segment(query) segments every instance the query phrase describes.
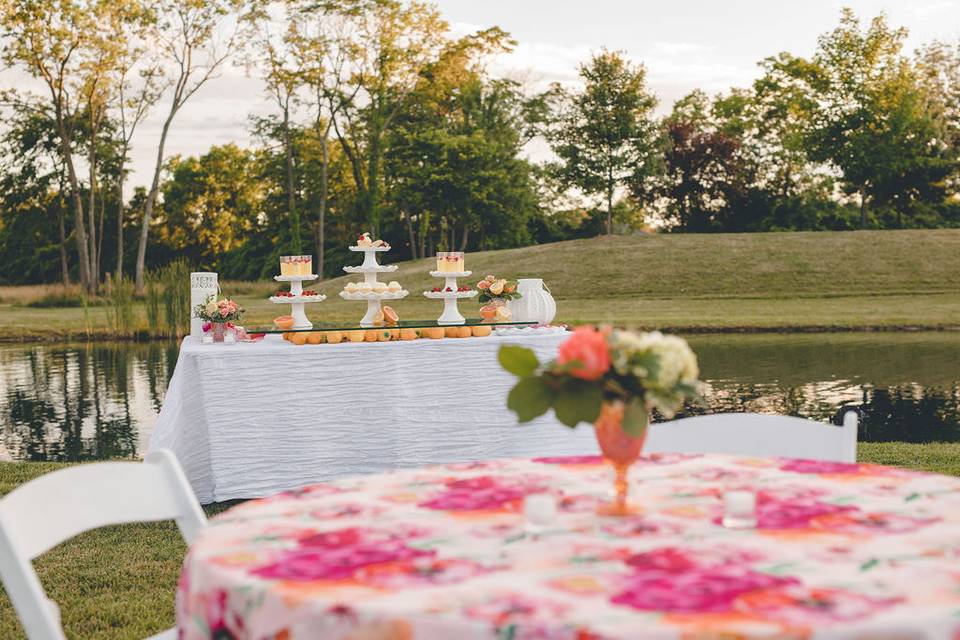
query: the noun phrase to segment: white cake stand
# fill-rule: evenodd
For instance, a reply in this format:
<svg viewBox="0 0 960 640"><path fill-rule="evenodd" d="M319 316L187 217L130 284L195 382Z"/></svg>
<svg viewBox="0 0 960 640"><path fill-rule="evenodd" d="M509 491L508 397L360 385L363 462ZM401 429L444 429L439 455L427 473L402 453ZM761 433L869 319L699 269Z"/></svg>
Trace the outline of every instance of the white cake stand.
<svg viewBox="0 0 960 640"><path fill-rule="evenodd" d="M274 279L279 282L289 282L291 296L270 296L269 301L276 304L290 304L292 308L291 315L294 320L293 329L310 329L314 326L305 315L305 305L324 301L327 297L321 294L313 296L306 296L302 295L303 290L302 283L312 281L319 277L315 274L303 276L275 276Z"/></svg>
<svg viewBox="0 0 960 640"><path fill-rule="evenodd" d="M432 299L444 299L444 310L436 322L443 325L456 325L465 323L465 319L458 309L458 300L462 298L472 298L479 294L478 290L463 291L457 291L458 285L456 279L470 277L472 271L452 272L430 271L431 276L445 279L443 290L439 292L431 291L424 292L425 297ZM448 287L452 291L445 291Z"/></svg>
<svg viewBox="0 0 960 640"><path fill-rule="evenodd" d="M364 253L364 260L361 266L343 266L345 273L361 273L364 277L364 281L372 286L377 280L377 274L394 272L398 269L398 265L378 265L376 254L382 252L390 251L390 247L364 247L350 246L348 250ZM382 310L382 301L402 299L410 293L406 289L398 292L368 293L348 293L342 290L339 295L346 300L367 301L367 310L360 322L360 326L367 327L375 326L374 319Z"/></svg>

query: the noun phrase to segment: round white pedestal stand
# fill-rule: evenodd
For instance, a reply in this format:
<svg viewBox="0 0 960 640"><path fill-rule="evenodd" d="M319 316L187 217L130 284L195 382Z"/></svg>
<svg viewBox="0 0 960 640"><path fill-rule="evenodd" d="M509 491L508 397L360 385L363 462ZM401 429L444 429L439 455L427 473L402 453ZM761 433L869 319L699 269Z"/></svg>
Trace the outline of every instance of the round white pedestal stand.
<svg viewBox="0 0 960 640"><path fill-rule="evenodd" d="M458 300L462 298L471 298L476 296L479 292L475 290L465 291L457 291L458 286L457 279L468 277L473 273L471 271L457 272L430 271L431 276L445 279L442 292L428 291L424 292L425 297L432 299L444 299L444 310L436 322L443 325L456 325L465 323L465 319L458 309ZM448 287L452 291L445 291Z"/></svg>
<svg viewBox="0 0 960 640"><path fill-rule="evenodd" d="M269 297L270 302L277 304L288 304L292 306L291 315L294 319L293 329L310 329L314 326L305 315L305 304L321 302L327 297L320 294L313 296L303 296L302 283L312 281L319 277L315 274L304 276L275 276L274 279L279 282L289 282L291 296L273 296Z"/></svg>
<svg viewBox="0 0 960 640"><path fill-rule="evenodd" d="M343 266L345 273L363 273L364 281L372 286L377 282L377 274L394 272L398 269L397 265L378 265L376 253L389 251L390 247L362 247L350 246L348 250L364 253L364 260L361 266ZM345 300L362 301L367 301L367 310L360 322L360 326L365 327L375 326L374 317L382 311L382 301L402 299L410 293L406 289L398 292L368 293L348 293L342 290L339 295Z"/></svg>

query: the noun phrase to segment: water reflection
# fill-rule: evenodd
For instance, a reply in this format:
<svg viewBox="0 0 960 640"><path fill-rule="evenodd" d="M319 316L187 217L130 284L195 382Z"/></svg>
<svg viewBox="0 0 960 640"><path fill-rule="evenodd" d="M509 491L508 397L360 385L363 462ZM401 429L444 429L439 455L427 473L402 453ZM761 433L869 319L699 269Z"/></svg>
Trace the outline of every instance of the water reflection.
<svg viewBox="0 0 960 640"><path fill-rule="evenodd" d="M86 460L112 458L132 458L145 448L177 358L176 344L152 343L148 344L105 344L74 346L3 347L0 351L0 453L21 460Z"/></svg>
<svg viewBox="0 0 960 640"><path fill-rule="evenodd" d="M694 336L689 339L700 358L707 389L707 408L690 408L689 413L728 411L766 412L802 416L824 421L835 419L842 407L855 406L862 414L861 441L960 441L960 333L879 334L741 335ZM173 343L127 344L8 346L0 348L0 457L28 460L81 460L135 457L145 449L176 362L178 347Z"/></svg>

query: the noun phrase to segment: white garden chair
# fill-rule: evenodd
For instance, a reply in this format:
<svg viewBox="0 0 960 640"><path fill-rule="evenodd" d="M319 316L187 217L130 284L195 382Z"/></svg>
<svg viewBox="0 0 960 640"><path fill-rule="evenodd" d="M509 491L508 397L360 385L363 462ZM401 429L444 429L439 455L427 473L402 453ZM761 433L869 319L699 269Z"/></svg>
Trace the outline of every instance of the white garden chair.
<svg viewBox="0 0 960 640"><path fill-rule="evenodd" d="M144 462L107 462L74 466L47 474L17 488L0 500L0 577L18 615L29 640L63 640L64 636L57 605L47 598L31 563L34 558L78 533L109 525L174 519L188 545L207 521L175 457L168 450L159 450L147 456ZM176 630L169 630L152 638L176 638Z"/></svg>
<svg viewBox="0 0 960 640"><path fill-rule="evenodd" d="M715 453L767 457L787 457L840 462L856 462L858 417L854 410L844 413L843 427L794 417L748 413L713 414L650 424L643 453Z"/></svg>

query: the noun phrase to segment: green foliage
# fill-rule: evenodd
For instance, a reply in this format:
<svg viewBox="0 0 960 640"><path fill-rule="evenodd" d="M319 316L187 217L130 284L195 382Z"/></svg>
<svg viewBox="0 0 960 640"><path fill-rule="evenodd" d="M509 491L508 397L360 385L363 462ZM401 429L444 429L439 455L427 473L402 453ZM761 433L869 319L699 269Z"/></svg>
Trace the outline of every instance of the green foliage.
<svg viewBox="0 0 960 640"><path fill-rule="evenodd" d="M540 363L534 352L529 348L510 345L503 345L498 353L498 361L505 370L520 378L531 376L535 373L538 368Z"/></svg>
<svg viewBox="0 0 960 640"><path fill-rule="evenodd" d="M134 284L126 278L122 276L113 281L110 291L111 313L111 319L112 329L117 336L128 337L134 333L136 326L136 314L134 304Z"/></svg>
<svg viewBox="0 0 960 640"><path fill-rule="evenodd" d="M163 305L164 328L166 335L173 337L184 336L189 330L190 308L190 292L189 285L191 269L185 260L176 260L161 270L159 278L162 288L161 298Z"/></svg>
<svg viewBox="0 0 960 640"><path fill-rule="evenodd" d="M548 130L551 146L562 162L556 169L564 184L581 189L586 195L603 195L607 213L607 233L612 233L612 211L617 188L633 185L635 193L645 192L649 179L660 172L660 133L652 116L657 100L646 88L646 69L642 66L633 66L622 54L604 50L580 67L580 75L585 84L583 91L571 94L556 87L555 91L560 107L555 125Z"/></svg>

